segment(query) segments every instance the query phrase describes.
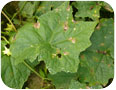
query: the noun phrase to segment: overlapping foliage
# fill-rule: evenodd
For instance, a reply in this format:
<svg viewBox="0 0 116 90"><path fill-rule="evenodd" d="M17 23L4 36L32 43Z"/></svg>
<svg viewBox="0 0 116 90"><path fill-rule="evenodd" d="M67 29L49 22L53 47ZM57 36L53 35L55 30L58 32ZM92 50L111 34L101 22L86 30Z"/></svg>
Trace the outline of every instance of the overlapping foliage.
<svg viewBox="0 0 116 90"><path fill-rule="evenodd" d="M110 6L104 2L86 2L82 1L70 2L57 2L53 1L47 2L37 2L17 2L19 11L16 12L15 11L11 18L9 14L9 17L17 29L16 28L17 32L13 32L14 28L11 23L7 24L7 28L3 26L9 22L3 22L4 17L2 20L2 32L1 48L1 52L2 60L1 58L2 65L1 63L2 78L3 82L8 86L12 88L37 88L38 85L40 89L41 88L65 88L69 89L90 88L102 88L106 86L110 83L109 80L113 79L114 71L114 63L113 65L114 59L114 29L113 22L114 24L113 16L113 12ZM108 18L103 18L103 12L109 12ZM8 11L4 6L3 11ZM11 7L13 3L17 4L15 2L11 2ZM32 73L36 75L37 77L33 76ZM3 16L5 14L2 12Z"/></svg>

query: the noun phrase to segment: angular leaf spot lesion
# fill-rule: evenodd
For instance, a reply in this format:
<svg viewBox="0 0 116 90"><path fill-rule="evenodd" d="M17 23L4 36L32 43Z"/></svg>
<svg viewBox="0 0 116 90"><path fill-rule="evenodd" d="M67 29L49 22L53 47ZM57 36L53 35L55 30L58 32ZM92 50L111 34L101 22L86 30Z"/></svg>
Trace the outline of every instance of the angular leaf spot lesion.
<svg viewBox="0 0 116 90"><path fill-rule="evenodd" d="M67 11L70 11L70 6L68 6Z"/></svg>
<svg viewBox="0 0 116 90"><path fill-rule="evenodd" d="M40 27L40 23L38 22L36 23L34 23L34 28L35 28L39 29Z"/></svg>
<svg viewBox="0 0 116 90"><path fill-rule="evenodd" d="M71 37L69 39L67 39L73 43L73 44L76 43L76 39Z"/></svg>
<svg viewBox="0 0 116 90"><path fill-rule="evenodd" d="M64 52L64 55L69 55L69 52Z"/></svg>
<svg viewBox="0 0 116 90"><path fill-rule="evenodd" d="M55 11L58 12L59 10L60 9L56 8Z"/></svg>
<svg viewBox="0 0 116 90"><path fill-rule="evenodd" d="M68 22L65 22L64 25L64 31L67 31L69 27L68 26Z"/></svg>

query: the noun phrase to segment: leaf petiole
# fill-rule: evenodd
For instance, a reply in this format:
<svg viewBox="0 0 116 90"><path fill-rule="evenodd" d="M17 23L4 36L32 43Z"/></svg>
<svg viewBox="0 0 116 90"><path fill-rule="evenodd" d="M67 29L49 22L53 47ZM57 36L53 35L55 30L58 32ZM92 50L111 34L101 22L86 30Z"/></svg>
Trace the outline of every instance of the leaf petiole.
<svg viewBox="0 0 116 90"><path fill-rule="evenodd" d="M26 66L39 77L43 80L49 80L51 79L45 78L44 78L36 71L24 61L23 62L25 66Z"/></svg>

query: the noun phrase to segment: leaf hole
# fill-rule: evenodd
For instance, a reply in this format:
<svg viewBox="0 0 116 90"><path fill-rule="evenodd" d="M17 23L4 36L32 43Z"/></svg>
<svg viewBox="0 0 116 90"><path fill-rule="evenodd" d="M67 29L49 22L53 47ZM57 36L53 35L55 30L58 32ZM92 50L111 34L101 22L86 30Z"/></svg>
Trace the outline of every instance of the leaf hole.
<svg viewBox="0 0 116 90"><path fill-rule="evenodd" d="M57 56L59 58L63 57L62 56L61 53L58 53Z"/></svg>
<svg viewBox="0 0 116 90"><path fill-rule="evenodd" d="M51 10L53 10L53 7L51 7Z"/></svg>

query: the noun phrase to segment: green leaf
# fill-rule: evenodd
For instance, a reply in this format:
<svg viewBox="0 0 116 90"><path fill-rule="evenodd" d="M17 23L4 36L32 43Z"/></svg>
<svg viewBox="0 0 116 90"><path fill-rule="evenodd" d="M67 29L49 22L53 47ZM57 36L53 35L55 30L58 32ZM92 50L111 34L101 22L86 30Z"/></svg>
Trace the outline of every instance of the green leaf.
<svg viewBox="0 0 116 90"><path fill-rule="evenodd" d="M41 16L43 14L47 13L47 12L52 10L56 8L62 4L63 3L65 2L63 1L42 1L39 6L37 10L35 15L37 16Z"/></svg>
<svg viewBox="0 0 116 90"><path fill-rule="evenodd" d="M20 1L18 4L19 8L21 12L21 15L24 17L32 17L35 11L35 10L37 7L39 3L40 2L33 2L27 1L29 2Z"/></svg>
<svg viewBox="0 0 116 90"><path fill-rule="evenodd" d="M54 84L57 89L65 89L63 88L68 89L72 79L74 78L76 74L74 73L70 73L60 72L58 73L57 73L53 75L49 74L48 77L49 78L51 79L53 84Z"/></svg>
<svg viewBox="0 0 116 90"><path fill-rule="evenodd" d="M80 83L79 81L73 80L72 80L70 85L69 88L70 89L85 89L86 88L86 84Z"/></svg>
<svg viewBox="0 0 116 90"><path fill-rule="evenodd" d="M88 17L94 20L95 20L99 19L100 15L100 12L99 14L101 6L98 4L97 6L97 2L93 1L94 2L90 1L91 2L87 1L76 1L78 2L74 2L73 4L78 10L78 11L75 16L78 17L82 17L83 18Z"/></svg>
<svg viewBox="0 0 116 90"><path fill-rule="evenodd" d="M12 56L16 58L15 62L17 63L21 62L25 59L29 59L32 63L36 58L37 56L39 57L38 61L44 61L46 65L47 68L51 74L55 74L55 73L63 71L68 72L76 72L78 67L79 61L78 57L80 53L81 52L91 45L91 43L89 39L97 23L95 22L83 22L85 21L75 22L73 21L72 12L72 8L70 7L68 2L65 2L58 8L54 10L40 16L37 22L38 23L32 24L34 23L29 23L20 28L18 33L16 36L16 40L11 46L11 48Z"/></svg>
<svg viewBox="0 0 116 90"><path fill-rule="evenodd" d="M80 61L80 66L78 70L78 76L82 83L83 82L89 82L90 86L98 84L104 85L104 86L109 82L107 81L111 78L113 78L114 74L114 63L113 65L114 59L110 55L109 51L110 52L112 52L113 49L111 50L110 48L115 48L111 46L114 44L114 38L113 34L114 36L113 20L111 19L102 19L101 21L100 19L100 24L99 29L97 26L97 28L93 34L91 38L92 44L92 46L85 51L86 52L81 53L80 59L81 63Z"/></svg>
<svg viewBox="0 0 116 90"><path fill-rule="evenodd" d="M4 55L1 60L2 64L1 62L1 76L4 83L5 84L9 87L11 88L20 89L23 87L24 83L28 78L29 74L30 76L30 71L23 63L17 64L19 65L14 65L14 58L6 56L7 55Z"/></svg>

